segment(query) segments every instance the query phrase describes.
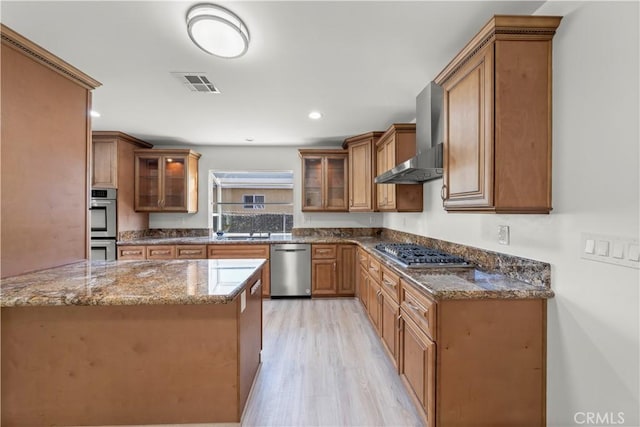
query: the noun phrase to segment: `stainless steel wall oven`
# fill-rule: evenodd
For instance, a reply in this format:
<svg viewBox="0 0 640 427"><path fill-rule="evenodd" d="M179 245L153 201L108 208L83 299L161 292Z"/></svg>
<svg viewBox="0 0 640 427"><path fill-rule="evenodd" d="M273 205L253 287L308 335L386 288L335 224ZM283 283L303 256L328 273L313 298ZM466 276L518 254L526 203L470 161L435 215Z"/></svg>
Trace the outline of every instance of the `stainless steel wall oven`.
<svg viewBox="0 0 640 427"><path fill-rule="evenodd" d="M90 225L91 223L91 259L111 261L116 259L116 249L117 227L116 217L117 213L117 205L116 201L117 189L91 189Z"/></svg>

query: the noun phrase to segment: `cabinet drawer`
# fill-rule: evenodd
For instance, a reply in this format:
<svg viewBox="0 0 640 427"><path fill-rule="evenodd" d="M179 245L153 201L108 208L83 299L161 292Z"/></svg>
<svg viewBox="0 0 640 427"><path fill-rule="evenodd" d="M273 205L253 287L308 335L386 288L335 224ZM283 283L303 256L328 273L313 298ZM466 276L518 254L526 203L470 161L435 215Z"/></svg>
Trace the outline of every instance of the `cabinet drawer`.
<svg viewBox="0 0 640 427"><path fill-rule="evenodd" d="M401 307L406 313L432 340L436 341L436 303L421 293L405 281L401 279Z"/></svg>
<svg viewBox="0 0 640 427"><path fill-rule="evenodd" d="M166 246L146 246L146 258L150 260L159 259L175 259L176 255L176 250L175 246Z"/></svg>
<svg viewBox="0 0 640 427"><path fill-rule="evenodd" d="M207 254L206 245L176 245L176 259L207 259Z"/></svg>
<svg viewBox="0 0 640 427"><path fill-rule="evenodd" d="M359 264L366 268L368 267L368 263L369 259L368 255L364 250L360 249L358 249L358 260Z"/></svg>
<svg viewBox="0 0 640 427"><path fill-rule="evenodd" d="M229 259L238 258L243 259L250 258L269 259L269 245L232 245L220 244L218 245L208 245L208 258L213 259Z"/></svg>
<svg viewBox="0 0 640 427"><path fill-rule="evenodd" d="M381 279L381 264L372 257L369 257L368 270L369 273L372 278L378 283L380 283Z"/></svg>
<svg viewBox="0 0 640 427"><path fill-rule="evenodd" d="M145 246L119 246L117 249L117 260L146 260L146 255Z"/></svg>
<svg viewBox="0 0 640 427"><path fill-rule="evenodd" d="M399 302L400 286L400 280L399 276L384 266L381 266L381 285L393 299L397 303Z"/></svg>
<svg viewBox="0 0 640 427"><path fill-rule="evenodd" d="M337 245L312 245L312 259L333 259L337 258Z"/></svg>

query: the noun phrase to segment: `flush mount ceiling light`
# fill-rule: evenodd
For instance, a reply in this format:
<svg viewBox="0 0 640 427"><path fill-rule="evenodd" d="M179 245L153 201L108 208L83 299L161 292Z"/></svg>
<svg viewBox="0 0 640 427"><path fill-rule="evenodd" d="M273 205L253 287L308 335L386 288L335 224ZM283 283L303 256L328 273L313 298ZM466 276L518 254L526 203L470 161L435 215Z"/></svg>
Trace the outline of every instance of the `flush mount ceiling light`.
<svg viewBox="0 0 640 427"><path fill-rule="evenodd" d="M308 116L310 119L317 120L321 118L322 118L322 113L321 113L317 111L313 111L309 113Z"/></svg>
<svg viewBox="0 0 640 427"><path fill-rule="evenodd" d="M187 31L192 41L200 48L210 54L224 58L235 58L243 55L247 51L250 39L247 27L239 17L227 9L217 5L208 3L193 6L187 13Z"/></svg>

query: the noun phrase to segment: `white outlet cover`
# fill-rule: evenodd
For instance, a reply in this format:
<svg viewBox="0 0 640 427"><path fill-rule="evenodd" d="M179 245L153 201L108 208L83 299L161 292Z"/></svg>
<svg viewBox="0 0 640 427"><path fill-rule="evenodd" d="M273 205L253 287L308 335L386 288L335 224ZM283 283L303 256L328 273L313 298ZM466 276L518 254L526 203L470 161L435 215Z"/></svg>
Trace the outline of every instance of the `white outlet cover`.
<svg viewBox="0 0 640 427"><path fill-rule="evenodd" d="M505 245L509 245L509 226L505 225L499 225L498 228L498 243Z"/></svg>

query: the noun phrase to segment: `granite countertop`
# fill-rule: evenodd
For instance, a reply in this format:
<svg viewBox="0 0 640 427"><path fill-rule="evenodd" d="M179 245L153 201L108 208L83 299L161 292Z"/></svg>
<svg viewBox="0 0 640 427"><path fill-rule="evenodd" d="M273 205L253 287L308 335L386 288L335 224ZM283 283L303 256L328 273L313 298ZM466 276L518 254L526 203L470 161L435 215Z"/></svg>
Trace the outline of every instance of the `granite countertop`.
<svg viewBox="0 0 640 427"><path fill-rule="evenodd" d="M479 269L460 268L446 269L439 268L429 269L425 268L417 269L405 268L378 254L374 249L376 244L391 241L377 237L288 236L285 240L279 235L277 239L249 240L229 240L206 237L148 238L117 243L122 245L230 244L268 244L281 242L286 243L325 243L329 244L350 243L359 245L378 261L398 274L418 289L436 300L451 299L515 299L552 298L555 293L547 286L529 283L509 277L503 274L487 272Z"/></svg>
<svg viewBox="0 0 640 427"><path fill-rule="evenodd" d="M419 290L436 300L460 299L545 299L554 297L553 291L547 286L527 283L523 281L514 279L502 274L485 272L476 268L405 268L387 258L380 255L374 248L376 244L382 242L382 239L360 238L350 238L349 240L355 241L380 263L400 276Z"/></svg>
<svg viewBox="0 0 640 427"><path fill-rule="evenodd" d="M141 261L84 261L1 280L1 289L0 306L5 307L28 306L91 305L142 305L165 304L223 304L232 301L241 291L255 272L267 261L263 259L222 259L218 260L175 260Z"/></svg>

